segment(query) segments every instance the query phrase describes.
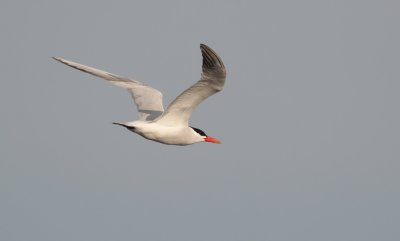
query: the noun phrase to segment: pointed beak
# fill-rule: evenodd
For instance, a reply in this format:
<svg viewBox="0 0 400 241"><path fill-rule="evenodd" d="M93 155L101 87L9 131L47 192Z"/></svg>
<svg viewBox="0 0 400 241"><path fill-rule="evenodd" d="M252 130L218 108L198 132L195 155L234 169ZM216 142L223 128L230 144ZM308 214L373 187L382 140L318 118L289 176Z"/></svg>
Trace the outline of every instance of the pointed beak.
<svg viewBox="0 0 400 241"><path fill-rule="evenodd" d="M213 143L217 144L221 144L221 142L217 139L213 137L209 136L206 136L204 140L204 141Z"/></svg>

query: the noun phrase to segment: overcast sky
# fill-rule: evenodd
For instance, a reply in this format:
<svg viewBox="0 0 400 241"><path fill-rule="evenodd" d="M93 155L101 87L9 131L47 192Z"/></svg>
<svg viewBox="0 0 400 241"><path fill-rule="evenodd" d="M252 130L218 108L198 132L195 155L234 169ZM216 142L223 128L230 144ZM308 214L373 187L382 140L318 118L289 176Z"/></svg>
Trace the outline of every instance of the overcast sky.
<svg viewBox="0 0 400 241"><path fill-rule="evenodd" d="M400 162L399 92L400 84L400 2L395 0L281 1L77 1L19 1L3 0L0 9L1 46L0 51L1 86L0 91L0 239L6 241L86 241L90 240L235 241L295 240L300 241L395 241L400 240ZM142 81L162 91L166 105L183 90L199 79L201 68L200 43L205 43L215 50L224 62L228 73L225 89L201 104L192 117L191 124L222 140L222 145L202 143L184 147L164 145L150 141L111 123L137 119L136 109L127 91L52 60L50 56L58 56Z"/></svg>

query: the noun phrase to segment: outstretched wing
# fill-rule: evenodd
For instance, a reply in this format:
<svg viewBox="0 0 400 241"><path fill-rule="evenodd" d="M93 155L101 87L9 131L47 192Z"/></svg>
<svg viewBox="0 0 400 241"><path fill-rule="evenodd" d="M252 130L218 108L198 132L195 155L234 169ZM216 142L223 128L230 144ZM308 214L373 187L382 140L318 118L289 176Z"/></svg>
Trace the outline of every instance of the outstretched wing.
<svg viewBox="0 0 400 241"><path fill-rule="evenodd" d="M222 90L226 79L226 72L224 64L217 54L212 49L202 43L200 46L203 58L201 79L192 86L179 95L168 107L161 117L155 121L161 124L171 126L178 125L183 125L187 126L191 115L194 109L204 100L210 96Z"/></svg>
<svg viewBox="0 0 400 241"><path fill-rule="evenodd" d="M127 89L130 93L137 107L139 114L139 120L153 120L162 114L164 111L162 100L162 93L157 90L138 81L119 76L97 69L77 63L63 59L54 57L52 58L56 60L71 67L107 80L113 84Z"/></svg>

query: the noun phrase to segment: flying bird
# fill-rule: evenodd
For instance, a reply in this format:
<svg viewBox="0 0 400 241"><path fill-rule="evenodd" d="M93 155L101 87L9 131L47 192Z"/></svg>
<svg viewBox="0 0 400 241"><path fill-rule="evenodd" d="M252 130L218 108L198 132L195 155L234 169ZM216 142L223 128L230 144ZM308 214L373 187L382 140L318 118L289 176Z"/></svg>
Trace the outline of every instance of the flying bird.
<svg viewBox="0 0 400 241"><path fill-rule="evenodd" d="M54 57L52 58L71 67L104 79L116 85L127 89L132 97L139 113L139 119L135 121L125 122L115 122L113 123L125 127L129 130L140 135L144 138L165 144L174 145L188 145L201 142L207 142L219 144L222 143L217 139L207 135L201 129L189 126L189 120L194 109L205 99L223 89L226 77L226 70L222 61L215 51L204 44L200 44L203 59L202 64L202 72L200 80L183 92L172 101L165 111L164 110L161 92L136 80L134 80L70 61L60 58Z"/></svg>

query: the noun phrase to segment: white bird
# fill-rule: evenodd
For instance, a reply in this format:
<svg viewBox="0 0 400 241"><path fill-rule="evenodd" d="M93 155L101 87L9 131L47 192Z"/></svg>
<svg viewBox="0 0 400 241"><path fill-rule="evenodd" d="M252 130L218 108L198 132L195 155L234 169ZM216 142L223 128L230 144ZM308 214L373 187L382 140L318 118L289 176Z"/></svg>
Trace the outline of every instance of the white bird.
<svg viewBox="0 0 400 241"><path fill-rule="evenodd" d="M222 143L217 139L207 135L201 130L197 128L189 126L189 120L194 109L205 99L223 89L226 77L226 72L224 64L217 54L207 46L201 43L200 47L203 59L201 79L178 96L174 100L164 112L161 92L138 81L116 75L97 69L77 63L60 58L52 57L56 60L69 66L85 72L107 80L113 84L127 89L130 93L137 107L139 114L139 120L128 122L115 122L114 124L120 125L126 127L127 129L140 135L147 139L170 145L188 145L200 142L207 142L219 144Z"/></svg>

